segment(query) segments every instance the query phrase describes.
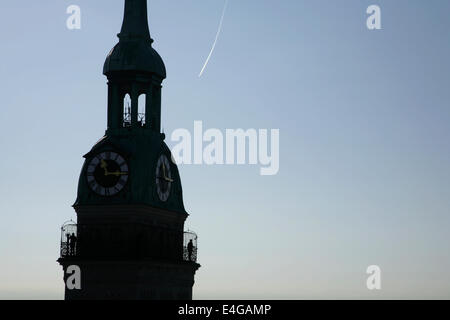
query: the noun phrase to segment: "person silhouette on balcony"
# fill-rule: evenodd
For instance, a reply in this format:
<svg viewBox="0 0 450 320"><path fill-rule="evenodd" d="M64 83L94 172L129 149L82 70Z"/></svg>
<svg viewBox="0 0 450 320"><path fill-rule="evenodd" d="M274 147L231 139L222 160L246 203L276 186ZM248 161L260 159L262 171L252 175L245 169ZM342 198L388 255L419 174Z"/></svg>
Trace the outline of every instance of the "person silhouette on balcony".
<svg viewBox="0 0 450 320"><path fill-rule="evenodd" d="M71 236L70 235L70 240L69 244L70 248L70 255L73 256L75 255L75 250L77 239L77 238L73 232Z"/></svg>
<svg viewBox="0 0 450 320"><path fill-rule="evenodd" d="M188 244L187 246L188 256L188 260L191 261L192 261L192 255L194 246L193 243L192 239L191 239Z"/></svg>

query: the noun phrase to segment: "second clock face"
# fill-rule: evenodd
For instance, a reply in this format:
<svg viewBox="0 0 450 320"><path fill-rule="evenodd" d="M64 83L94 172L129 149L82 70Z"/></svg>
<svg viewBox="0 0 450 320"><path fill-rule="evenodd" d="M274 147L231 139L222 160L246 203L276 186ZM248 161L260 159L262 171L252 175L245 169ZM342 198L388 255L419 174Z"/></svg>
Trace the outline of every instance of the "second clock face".
<svg viewBox="0 0 450 320"><path fill-rule="evenodd" d="M123 189L127 182L129 173L128 170L128 165L122 156L115 152L102 152L97 155L89 162L86 174L88 183L91 189L98 194L104 196L113 196Z"/></svg>
<svg viewBox="0 0 450 320"><path fill-rule="evenodd" d="M157 162L156 169L156 184L158 196L161 201L165 201L169 198L172 182L173 182L171 170L170 163L168 159L165 155L161 155Z"/></svg>

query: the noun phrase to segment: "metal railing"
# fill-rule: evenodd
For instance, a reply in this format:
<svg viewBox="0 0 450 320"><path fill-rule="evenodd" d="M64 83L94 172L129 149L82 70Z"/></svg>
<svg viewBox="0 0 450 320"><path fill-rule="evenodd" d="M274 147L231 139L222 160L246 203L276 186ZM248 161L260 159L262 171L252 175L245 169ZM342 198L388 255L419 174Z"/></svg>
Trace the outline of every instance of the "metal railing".
<svg viewBox="0 0 450 320"><path fill-rule="evenodd" d="M61 258L73 257L77 255L77 224L71 220L65 223L64 223L61 229L60 255Z"/></svg>
<svg viewBox="0 0 450 320"><path fill-rule="evenodd" d="M123 114L123 126L124 128L129 127L131 126L132 122L131 112L132 111L128 110ZM139 126L144 127L146 123L146 117L145 113L138 113L138 120L137 118L138 124Z"/></svg>
<svg viewBox="0 0 450 320"><path fill-rule="evenodd" d="M185 261L192 262L196 262L197 260L197 244L198 236L194 232L187 230L189 231L184 232L183 251L183 260Z"/></svg>
<svg viewBox="0 0 450 320"><path fill-rule="evenodd" d="M146 121L146 117L145 113L139 113L138 116L138 124L143 127L144 125L145 127Z"/></svg>
<svg viewBox="0 0 450 320"><path fill-rule="evenodd" d="M109 241L101 238L100 230L97 225L89 227L85 225L78 226L73 220L67 222L61 227L60 254L60 258L68 258L84 256L94 257L95 256L101 256L112 251L120 257L127 253L119 253L120 247L124 243L116 243L114 241ZM167 243L167 238L161 239L156 236L162 234L171 238L173 246L169 246L170 254L171 259L178 259L189 262L197 262L198 255L197 244L197 235L191 231L187 231L183 233L183 242L181 245L181 233L178 238L176 231L170 236L170 232L174 230L159 229L154 231L148 230L144 233L140 232L135 241L137 242L126 242L126 248L136 248L136 252L139 252L148 245L159 246L165 252L160 243ZM109 229L107 240L113 234L115 239L124 237L118 234L124 233L116 226L106 226L105 230ZM148 255L137 254L141 258L158 258L162 254L151 250L149 251L144 250ZM155 240L152 234L156 237L156 242L150 243L151 239ZM125 239L130 239L126 236Z"/></svg>

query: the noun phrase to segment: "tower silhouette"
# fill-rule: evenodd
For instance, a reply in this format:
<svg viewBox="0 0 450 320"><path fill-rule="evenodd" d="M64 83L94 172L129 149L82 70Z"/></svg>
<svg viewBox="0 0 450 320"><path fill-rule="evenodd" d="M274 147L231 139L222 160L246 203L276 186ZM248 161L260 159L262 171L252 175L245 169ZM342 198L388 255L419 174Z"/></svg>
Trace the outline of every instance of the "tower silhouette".
<svg viewBox="0 0 450 320"><path fill-rule="evenodd" d="M176 164L172 162L171 152L164 141L165 136L161 131L161 83L166 77L165 64L153 47L148 26L147 0L125 0L125 10L122 28L118 35L119 41L107 56L103 71L108 80L108 100L107 129L104 135L85 156L85 161L79 178L77 198L73 207L77 214L77 224L70 222L62 226L61 257L57 260L63 266L65 283L70 277L69 266L78 266L80 271L81 289L65 289L65 299L191 299L195 273L200 266L197 262L197 236L191 232L184 232L184 223L188 215L184 208L180 177Z"/></svg>

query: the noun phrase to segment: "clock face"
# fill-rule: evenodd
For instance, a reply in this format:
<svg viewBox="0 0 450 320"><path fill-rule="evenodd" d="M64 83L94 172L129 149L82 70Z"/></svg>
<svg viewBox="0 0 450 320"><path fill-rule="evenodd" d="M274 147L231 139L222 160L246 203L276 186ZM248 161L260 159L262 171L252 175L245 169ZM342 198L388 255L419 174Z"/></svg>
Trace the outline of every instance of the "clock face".
<svg viewBox="0 0 450 320"><path fill-rule="evenodd" d="M127 182L129 174L128 166L125 159L122 156L115 152L102 152L94 157L89 163L86 174L87 174L87 181L91 189L98 194L104 196L113 196L123 189Z"/></svg>
<svg viewBox="0 0 450 320"><path fill-rule="evenodd" d="M161 201L167 201L170 194L171 186L173 182L171 170L170 163L168 159L165 155L161 155L157 162L156 169L156 184L158 196Z"/></svg>

